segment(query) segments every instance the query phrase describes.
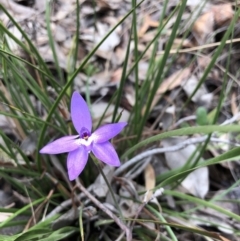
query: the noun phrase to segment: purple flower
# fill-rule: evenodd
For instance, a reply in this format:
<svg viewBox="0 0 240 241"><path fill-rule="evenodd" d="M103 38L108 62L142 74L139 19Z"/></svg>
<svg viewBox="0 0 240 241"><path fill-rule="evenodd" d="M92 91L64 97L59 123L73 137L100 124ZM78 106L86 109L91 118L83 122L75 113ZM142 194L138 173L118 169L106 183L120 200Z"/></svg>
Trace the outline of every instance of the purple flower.
<svg viewBox="0 0 240 241"><path fill-rule="evenodd" d="M71 181L77 178L84 168L87 162L88 156L91 151L99 160L100 160L109 165L114 166L120 166L120 161L116 152L109 140L115 136L122 131L122 129L128 124L124 122L104 125L99 128L92 133L91 134L92 126L92 121L90 113L87 104L79 93L75 91L72 96L71 103L71 116L73 124L75 128L79 135L66 136L58 139L47 145L40 150L40 153L51 154L57 154L62 153L69 152L67 159L67 166L69 178Z"/></svg>

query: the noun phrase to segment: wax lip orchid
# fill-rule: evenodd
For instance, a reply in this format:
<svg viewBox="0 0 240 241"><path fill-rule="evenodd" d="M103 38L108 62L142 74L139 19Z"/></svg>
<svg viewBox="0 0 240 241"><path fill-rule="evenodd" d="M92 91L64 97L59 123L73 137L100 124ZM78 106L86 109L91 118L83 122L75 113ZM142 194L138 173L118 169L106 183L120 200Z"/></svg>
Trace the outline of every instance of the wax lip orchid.
<svg viewBox="0 0 240 241"><path fill-rule="evenodd" d="M92 121L90 112L86 103L82 97L79 93L75 91L72 96L71 101L71 116L73 124L75 128L78 133L78 135L65 136L54 141L48 144L40 150L40 153L47 154L58 154L62 153L69 152L67 159L67 166L69 178L71 181L77 178L84 168L87 162L89 153L92 152L96 158L109 165L114 166L120 166L120 161L116 152L109 140L115 136L122 131L122 129L128 124L125 122L116 123L104 125L99 128L92 133L91 134L92 126Z"/></svg>

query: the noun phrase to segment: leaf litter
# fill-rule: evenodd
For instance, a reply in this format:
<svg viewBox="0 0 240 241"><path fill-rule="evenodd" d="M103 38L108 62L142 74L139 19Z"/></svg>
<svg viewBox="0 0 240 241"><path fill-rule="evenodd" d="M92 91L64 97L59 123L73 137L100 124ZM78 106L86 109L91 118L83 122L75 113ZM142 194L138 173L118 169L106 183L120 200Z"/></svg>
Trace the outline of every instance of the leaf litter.
<svg viewBox="0 0 240 241"><path fill-rule="evenodd" d="M178 122L187 125L193 126L197 117L189 120L185 119L195 113L198 107L204 107L209 114L216 108L224 74L223 70L215 65L205 81L191 98L191 105L180 112L185 100L191 96L199 82L204 71L210 63L215 46L205 49L204 45L221 41L222 29L226 29L233 17L234 12L232 2L223 3L212 1L202 5L202 1L187 1L189 11L185 11L182 21L189 20L179 31L171 50L180 52L172 63L158 89L152 105L152 110L145 131L149 131L154 127L159 132L168 130ZM80 34L76 37L76 4L75 0L68 1L58 0L52 6L52 11L50 17L50 26L60 67L64 73L69 73L68 63L73 47L73 37L77 38L79 42L77 65L83 60L86 55L118 22L131 8L131 1L110 0L89 1L81 1ZM74 81L74 88L83 94L88 90L92 100L94 100L92 107L95 125L104 111L113 92L119 85L122 73L131 22L127 21L119 25L105 41L91 58L85 71L79 72ZM145 159L146 165L140 170L140 166L129 168L120 176L113 176L112 170L108 170L107 176L112 186L119 203L124 218L133 218L137 215L143 219L149 216L144 208L139 216L138 210L143 199L137 193L148 191L147 200L153 195L152 191L156 186L156 181L158 176L171 170L183 167L196 151L196 145L190 145L176 151L150 157ZM180 192L187 193L202 199L212 199L215 204L234 213L239 211L238 203L233 201L239 199L239 187L222 195L221 199L213 200L231 186L239 177L239 161L229 163L217 164L214 168L202 167L190 173L182 180L177 188ZM37 0L27 6L21 1L0 1L31 39L46 63L51 69L55 71L54 58L49 42L45 19L46 2ZM194 211L184 220L209 230L213 228L227 238L217 237L221 240L236 240L234 229L239 230L239 225L233 222L229 217L211 209L200 207ZM160 11L163 7L159 1L154 2L146 0L137 11L138 51L143 52L148 44L156 34L159 24ZM21 150L31 157L35 150L38 133L28 131L26 136L17 119L1 116L0 126L3 132L19 141ZM127 121L136 102L134 83L136 76L131 73L124 88L124 101L120 102L123 112L121 120ZM98 175L89 187L90 192L115 212L119 214L115 203L111 198L104 180ZM222 123L226 119L239 113L238 83L235 83L230 91L233 100L225 102L218 121ZM237 135L216 136L222 141L229 142L222 145L211 143L205 153L206 157L218 155L229 150L233 143L237 143L239 139ZM53 225L55 229L74 223L79 217L74 208L69 207L73 205L80 207L79 202L69 202L68 207L62 208L63 216ZM94 208L93 215L88 215L93 203L83 196L80 201L84 203L83 216L87 222L94 222L106 216ZM157 56L162 55L177 16L175 16L166 24L158 44ZM139 78L141 87L146 80L152 48L149 49L139 63ZM186 205L177 205L178 200L173 197L159 197L158 202L162 205L161 200L167 207L178 211L180 207L184 212L190 208ZM0 18L3 24L18 40L23 41L23 37L20 31L14 26L6 15L1 13ZM53 171L53 181L57 177L64 180L64 170L53 157L52 161ZM8 36L6 40L10 49L21 57L26 58L24 51L13 41ZM177 145L183 141L179 138L161 140L159 145L164 148ZM1 151L1 162L15 168L15 163L11 156ZM178 232L178 240L192 240L193 236L188 232ZM104 123L111 123L111 116L114 110L114 104L110 104ZM167 5L166 13L170 14L173 8L178 5L178 1L171 0ZM133 47L131 47L128 70L134 64ZM203 50L202 55L196 54L196 60L191 49ZM218 61L219 66L226 67L226 57ZM232 61L230 70L236 70L237 61ZM35 106L39 114L43 119L42 109L38 108L35 100ZM188 38L181 38L186 30L190 29ZM14 175L15 180L23 181L25 177ZM9 213L0 215L2 222L7 218ZM147 227L151 230L157 228L153 223ZM36 214L40 214L44 207L40 207L40 211L35 207ZM2 104L0 110L8 111ZM71 195L76 196L76 192L71 190ZM5 145L4 141L0 141L1 146ZM19 229L10 231L15 234ZM116 237L110 230L109 235ZM89 69L93 70L91 74L87 73ZM105 166L103 172L110 167ZM233 47L237 52L237 45ZM236 71L230 73L235 76ZM11 97L7 97L11 104ZM2 176L0 181L5 182ZM21 159L20 154L15 154ZM203 157L199 162L204 162ZM144 224L139 220L139 225ZM220 34L212 34L218 31ZM24 165L23 161L18 164ZM33 182L28 178L29 183ZM90 236L89 232L85 235Z"/></svg>

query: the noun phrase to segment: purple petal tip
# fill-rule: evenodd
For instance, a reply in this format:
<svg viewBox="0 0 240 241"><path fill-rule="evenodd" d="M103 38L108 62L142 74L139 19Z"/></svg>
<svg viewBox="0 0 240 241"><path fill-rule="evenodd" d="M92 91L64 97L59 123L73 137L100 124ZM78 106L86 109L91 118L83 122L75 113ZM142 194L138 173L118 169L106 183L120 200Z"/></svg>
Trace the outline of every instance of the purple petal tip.
<svg viewBox="0 0 240 241"><path fill-rule="evenodd" d="M71 99L71 116L73 124L77 132L80 133L80 132L83 127L86 128L91 132L92 126L92 121L89 109L86 102L85 101L81 95L76 91L74 91L74 92Z"/></svg>

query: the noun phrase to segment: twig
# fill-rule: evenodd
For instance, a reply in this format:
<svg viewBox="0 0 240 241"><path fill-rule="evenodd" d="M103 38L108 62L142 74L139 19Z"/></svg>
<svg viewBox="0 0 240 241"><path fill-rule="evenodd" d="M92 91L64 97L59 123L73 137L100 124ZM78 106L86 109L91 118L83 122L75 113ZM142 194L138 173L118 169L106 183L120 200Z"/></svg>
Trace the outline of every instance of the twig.
<svg viewBox="0 0 240 241"><path fill-rule="evenodd" d="M183 118L179 120L172 126L171 125L171 129L173 129L177 127L183 123L188 121L195 120L196 120L197 117L194 115L190 116L188 116Z"/></svg>
<svg viewBox="0 0 240 241"><path fill-rule="evenodd" d="M152 160L152 157L151 156L147 157L144 161L144 163L139 163L135 166L127 173L123 176L126 178L131 180L135 178L143 172L147 166Z"/></svg>
<svg viewBox="0 0 240 241"><path fill-rule="evenodd" d="M195 120L198 118L194 115L190 116L188 116L181 119L176 122L171 128L172 129L176 128L177 127L181 124L188 121ZM240 118L240 113L238 113L231 118L224 121L221 125L224 125L231 124L236 121Z"/></svg>
<svg viewBox="0 0 240 241"><path fill-rule="evenodd" d="M131 159L127 162L120 166L114 173L115 176L117 176L134 164L146 157L148 157L152 155L157 154L168 152L172 152L180 150L188 146L188 145L200 143L204 142L208 137L207 136L204 136L196 138L191 138L176 145L168 147L158 148L146 151L138 155ZM234 143L224 140L220 140L222 139L212 137L210 140L213 142L216 142L230 144L236 146L240 146L239 144Z"/></svg>
<svg viewBox="0 0 240 241"><path fill-rule="evenodd" d="M24 204L28 204L32 201L28 199L30 198L25 197L17 192L13 190L13 192L12 192L14 197L16 198Z"/></svg>
<svg viewBox="0 0 240 241"><path fill-rule="evenodd" d="M99 208L104 212L111 218L115 221L118 226L126 233L126 237L127 241L131 241L132 239L132 234L130 229L115 215L107 208L101 203L88 191L82 185L79 181L80 180L76 179L77 186L92 202Z"/></svg>
<svg viewBox="0 0 240 241"><path fill-rule="evenodd" d="M237 114L232 117L233 118L228 119L221 124L222 125L226 125L231 124L236 121L240 118L240 113L237 113Z"/></svg>
<svg viewBox="0 0 240 241"><path fill-rule="evenodd" d="M64 201L49 213L45 218L46 219L50 218L59 213L65 209L67 209L73 202L73 201L77 200L76 201L81 199L86 196L84 193L81 193L78 195L73 199L71 198L69 199ZM92 186L93 185L89 186L87 190L88 190L89 193L92 189Z"/></svg>

